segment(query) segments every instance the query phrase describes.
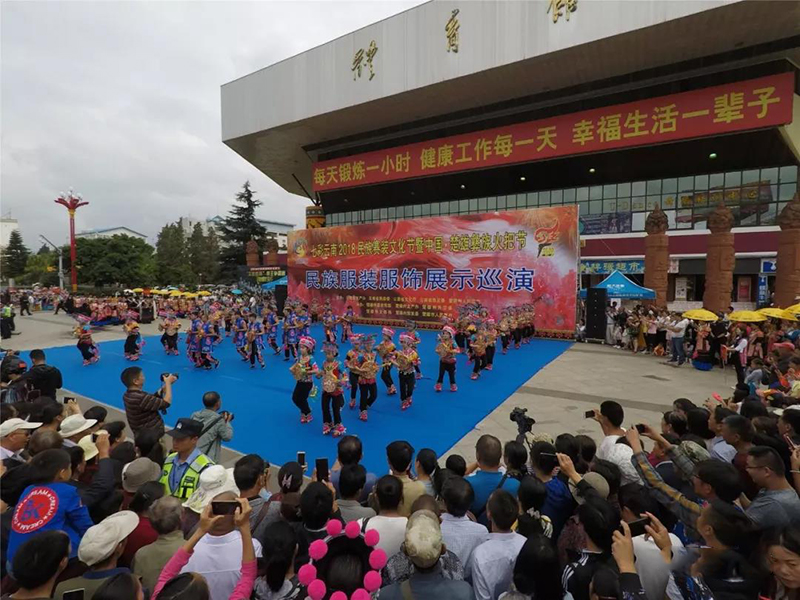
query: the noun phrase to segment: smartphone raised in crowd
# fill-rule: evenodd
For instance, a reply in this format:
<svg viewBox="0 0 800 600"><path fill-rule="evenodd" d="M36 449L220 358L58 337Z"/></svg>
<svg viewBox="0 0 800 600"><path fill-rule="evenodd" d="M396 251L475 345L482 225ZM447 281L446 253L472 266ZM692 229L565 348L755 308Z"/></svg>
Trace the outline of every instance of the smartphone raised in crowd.
<svg viewBox="0 0 800 600"><path fill-rule="evenodd" d="M642 434L645 433L646 429L646 426L643 424L636 424L635 427L638 433Z"/></svg>
<svg viewBox="0 0 800 600"><path fill-rule="evenodd" d="M306 462L306 454L304 451L301 451L297 452L297 461L301 466L305 466Z"/></svg>
<svg viewBox="0 0 800 600"><path fill-rule="evenodd" d="M85 591L84 587L79 589L71 590L63 593L62 596L63 600L84 600L85 595Z"/></svg>
<svg viewBox="0 0 800 600"><path fill-rule="evenodd" d="M74 397L66 396L64 397L63 398L63 403L66 404L67 404L72 401L74 401L77 399Z"/></svg>
<svg viewBox="0 0 800 600"><path fill-rule="evenodd" d="M594 418L595 414L594 410L590 410L585 412L585 418Z"/></svg>
<svg viewBox="0 0 800 600"><path fill-rule="evenodd" d="M317 458L316 461L316 473L317 481L329 481L329 473L328 458Z"/></svg>
<svg viewBox="0 0 800 600"><path fill-rule="evenodd" d="M238 502L232 501L211 501L212 509L212 515L231 515L235 514L237 507L240 506Z"/></svg>
<svg viewBox="0 0 800 600"><path fill-rule="evenodd" d="M641 519L628 523L632 538L640 535L644 535L646 532L644 527L650 524L650 518L649 517Z"/></svg>

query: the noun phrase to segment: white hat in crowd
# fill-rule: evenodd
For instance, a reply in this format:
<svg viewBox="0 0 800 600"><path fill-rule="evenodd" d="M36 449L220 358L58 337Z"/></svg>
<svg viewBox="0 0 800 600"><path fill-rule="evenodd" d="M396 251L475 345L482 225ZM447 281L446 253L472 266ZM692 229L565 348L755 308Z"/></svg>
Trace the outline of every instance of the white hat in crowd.
<svg viewBox="0 0 800 600"><path fill-rule="evenodd" d="M83 449L84 453L84 460L88 461L95 457L99 454L99 451L91 436L85 436L79 440L78 445Z"/></svg>
<svg viewBox="0 0 800 600"><path fill-rule="evenodd" d="M81 539L78 551L78 556L80 560L90 567L103 561L110 557L120 542L126 539L136 528L139 522L139 517L132 511L126 510L112 514L99 523L89 528Z"/></svg>
<svg viewBox="0 0 800 600"><path fill-rule="evenodd" d="M136 493L141 486L148 482L154 481L158 481L162 473L162 469L157 463L146 457L140 457L129 463L124 466L122 472L122 486L125 491L131 493Z"/></svg>
<svg viewBox="0 0 800 600"><path fill-rule="evenodd" d="M63 420L60 427L60 433L63 438L68 438L89 429L97 423L97 419L86 419L82 414L78 414L74 415L70 415Z"/></svg>
<svg viewBox="0 0 800 600"><path fill-rule="evenodd" d="M186 501L183 506L199 514L211 502L214 497L225 492L232 492L238 496L239 492L234 480L233 473L233 468L227 469L220 465L212 465L205 469L200 475L198 487Z"/></svg>
<svg viewBox="0 0 800 600"><path fill-rule="evenodd" d="M19 418L11 418L0 424L0 438L6 437L12 433L21 429L26 429L31 430L39 427L43 424L39 422L29 422Z"/></svg>

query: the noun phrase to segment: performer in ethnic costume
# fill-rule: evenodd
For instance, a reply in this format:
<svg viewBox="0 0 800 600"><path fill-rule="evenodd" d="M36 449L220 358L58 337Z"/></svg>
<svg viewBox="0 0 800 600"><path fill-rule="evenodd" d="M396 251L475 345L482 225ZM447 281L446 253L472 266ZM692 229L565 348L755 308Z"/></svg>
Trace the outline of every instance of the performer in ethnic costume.
<svg viewBox="0 0 800 600"><path fill-rule="evenodd" d="M163 332L161 339L162 346L167 354L179 355L178 344L178 332L181 326L173 311L168 311L167 315L159 325L158 329Z"/></svg>
<svg viewBox="0 0 800 600"><path fill-rule="evenodd" d="M393 354L392 363L396 365L398 369L398 373L400 389L401 410L405 410L409 408L413 401L413 392L416 380L414 367L419 364L419 357L414 347L416 339L410 334L406 332L400 335L401 350Z"/></svg>
<svg viewBox="0 0 800 600"><path fill-rule="evenodd" d="M299 327L296 316L290 306L284 309L285 318L283 322L283 339L285 351L285 356L284 360L288 362L291 352L292 358L297 358L297 348L299 337Z"/></svg>
<svg viewBox="0 0 800 600"><path fill-rule="evenodd" d="M312 357L315 342L311 337L304 336L299 339L299 356L296 362L290 367L290 371L297 382L292 395L292 401L297 406L301 413L300 422L304 424L312 421L313 417L308 403L308 399L313 387L313 376L317 374L318 368Z"/></svg>
<svg viewBox="0 0 800 600"><path fill-rule="evenodd" d="M407 330L407 335L411 336L412 340L413 340L412 345L415 350L416 350L421 341L420 337L417 331L417 326L416 321L410 320L406 322L408 332ZM422 377L419 361L415 366L416 379L421 379Z"/></svg>
<svg viewBox="0 0 800 600"><path fill-rule="evenodd" d="M336 328L338 323L338 319L329 306L325 308L322 319L326 341L330 343L336 343Z"/></svg>
<svg viewBox="0 0 800 600"><path fill-rule="evenodd" d="M192 316L189 332L186 339L187 345L187 354L191 361L196 365L199 363L200 357L200 341L202 322L197 312L195 311Z"/></svg>
<svg viewBox="0 0 800 600"><path fill-rule="evenodd" d="M249 318L247 337L248 357L253 370L257 359L262 369L265 368L265 364L262 353L264 345L263 336L263 324L257 320L255 313L250 313Z"/></svg>
<svg viewBox="0 0 800 600"><path fill-rule="evenodd" d="M248 333L249 325L247 320L244 315L244 308L242 313L238 314L234 322L233 332L233 342L236 350L242 358L242 361L249 361L249 356L247 334Z"/></svg>
<svg viewBox="0 0 800 600"><path fill-rule="evenodd" d="M486 354L487 340L484 328L483 326L471 336L471 347L474 364L473 371L471 379L475 380L479 378L481 371L486 367Z"/></svg>
<svg viewBox="0 0 800 600"><path fill-rule="evenodd" d="M354 311L351 305L347 305L344 316L340 320L342 327L342 342L346 342L353 334L353 327Z"/></svg>
<svg viewBox="0 0 800 600"><path fill-rule="evenodd" d="M321 371L317 373L317 377L322 379L322 386L323 390L322 399L323 425L322 434L326 435L332 433L335 438L344 435L346 431L341 421L341 409L344 405L343 386L346 380L338 359L339 350L335 343L325 342L323 346L326 359L323 364Z"/></svg>
<svg viewBox="0 0 800 600"><path fill-rule="evenodd" d="M361 340L362 336L358 334L351 334L350 339L352 347L346 354L344 362L345 366L348 370L349 374L350 398L349 406L351 409L355 408L357 392L359 388L359 374L357 368L359 363Z"/></svg>
<svg viewBox="0 0 800 600"><path fill-rule="evenodd" d="M499 331L501 340L502 348L502 353L507 354L510 338L510 321L509 316L507 310L504 311L499 324Z"/></svg>
<svg viewBox="0 0 800 600"><path fill-rule="evenodd" d="M143 343L139 328L139 324L133 321L126 324L125 327L127 334L126 340L124 346L124 354L126 359L134 361L139 359Z"/></svg>
<svg viewBox="0 0 800 600"><path fill-rule="evenodd" d="M382 330L383 339L376 349L382 361L381 378L387 388L387 395L393 395L397 392L391 375L392 364L391 360L396 348L392 340L394 334L394 330L385 326Z"/></svg>
<svg viewBox="0 0 800 600"><path fill-rule="evenodd" d="M227 308L223 310L223 314L225 329L225 338L230 337L233 329L234 312L231 308Z"/></svg>
<svg viewBox="0 0 800 600"><path fill-rule="evenodd" d="M279 320L274 306L270 305L267 309L267 314L264 320L265 329L269 346L273 349L275 355L279 355L281 351L277 344L277 335Z"/></svg>
<svg viewBox="0 0 800 600"><path fill-rule="evenodd" d="M442 389L442 385L445 373L447 373L450 381L450 392L458 391L455 380L456 360L456 354L461 352L454 340L456 333L455 329L449 325L445 325L439 337L439 342L436 348L436 352L440 359L438 379L434 389L439 393Z"/></svg>
<svg viewBox="0 0 800 600"><path fill-rule="evenodd" d="M489 371L493 370L493 361L496 350L496 342L498 335L494 318L489 317L486 321L486 340L487 344L486 349L486 362L485 369Z"/></svg>
<svg viewBox="0 0 800 600"><path fill-rule="evenodd" d="M360 413L359 418L363 421L367 420L367 410L375 401L377 397L377 386L375 377L380 367L377 362L377 355L373 348L374 340L371 334L362 338L363 342L363 346L362 351L358 359L358 363L356 370L359 377L360 403Z"/></svg>
<svg viewBox="0 0 800 600"><path fill-rule="evenodd" d="M200 358L197 366L201 367L207 370L214 368L218 368L220 362L213 357L213 349L215 344L221 337L217 327L214 321L208 318L204 318L201 329L200 348Z"/></svg>
<svg viewBox="0 0 800 600"><path fill-rule="evenodd" d="M76 328L76 335L78 335L78 340L77 347L83 358L83 364L84 366L95 363L98 361L100 357L99 348L94 344L91 333L91 326L87 323Z"/></svg>

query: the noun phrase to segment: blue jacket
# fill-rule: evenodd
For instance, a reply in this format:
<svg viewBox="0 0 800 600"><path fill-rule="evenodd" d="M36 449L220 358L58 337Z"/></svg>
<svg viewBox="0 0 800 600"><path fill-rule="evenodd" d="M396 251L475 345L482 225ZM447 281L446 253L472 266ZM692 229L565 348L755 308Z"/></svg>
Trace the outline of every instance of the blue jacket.
<svg viewBox="0 0 800 600"><path fill-rule="evenodd" d="M70 557L76 556L80 541L85 532L94 524L76 488L68 483L52 483L27 486L14 510L6 559L11 562L17 549L32 536L42 531L59 530L64 531L70 537L71 545Z"/></svg>

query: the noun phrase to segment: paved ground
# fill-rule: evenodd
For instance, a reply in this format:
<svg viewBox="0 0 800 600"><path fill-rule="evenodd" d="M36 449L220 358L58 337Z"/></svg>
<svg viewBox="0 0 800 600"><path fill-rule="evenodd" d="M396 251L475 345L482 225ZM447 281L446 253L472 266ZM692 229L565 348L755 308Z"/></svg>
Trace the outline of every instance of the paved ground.
<svg viewBox="0 0 800 600"><path fill-rule="evenodd" d="M460 453L470 460L474 455L474 445L480 435L490 433L505 441L516 437L516 425L508 419L511 411L516 405L528 409L528 414L537 420L534 431L545 431L554 436L563 432L582 433L600 439L599 426L583 417L586 411L596 407L605 399L617 400L625 409L627 424L641 422L658 423L661 415L677 397L687 397L700 404L715 391L725 395L736 382L733 370L701 372L687 366L677 368L663 364L663 360L650 356L637 355L600 345L577 344L539 372L460 440L448 453ZM16 317L18 335L3 341L2 347L25 350L41 347L76 344L71 332L74 321L67 316L48 313L35 313L30 317ZM94 334L96 342L123 338L120 327L110 327ZM157 325L142 325L142 335L157 334ZM228 450L223 456L223 462L229 465L238 454ZM83 406L88 406L92 399L78 398ZM69 386L69 373L64 373L65 383ZM112 414L123 415L111 407Z"/></svg>

